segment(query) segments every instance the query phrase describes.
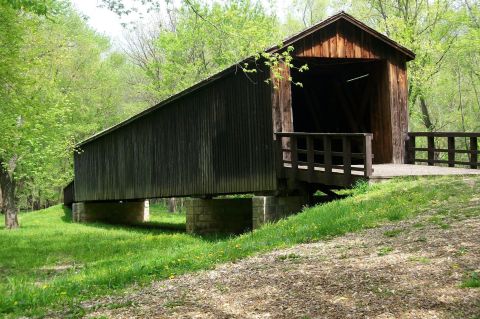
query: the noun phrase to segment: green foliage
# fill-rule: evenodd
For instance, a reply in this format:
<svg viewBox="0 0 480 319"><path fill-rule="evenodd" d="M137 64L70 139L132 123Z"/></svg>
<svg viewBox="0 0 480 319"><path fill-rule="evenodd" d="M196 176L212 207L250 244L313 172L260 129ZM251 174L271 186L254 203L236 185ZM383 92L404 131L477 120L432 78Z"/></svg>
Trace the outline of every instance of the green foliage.
<svg viewBox="0 0 480 319"><path fill-rule="evenodd" d="M173 277L183 273L210 268L219 263L235 260L277 248L287 247L300 243L312 242L379 225L387 221L391 211L401 212L400 219L409 218L426 210L443 209L458 217L462 212L457 207L469 204L472 197L480 192L480 178L472 178L473 183L466 184L460 177L392 181L370 189L365 193L306 209L301 213L241 236L226 238L191 236L181 232L152 227L123 227L100 224L74 224L65 218L65 213L59 205L42 211L20 214L22 228L14 232L0 230L0 275L9 279L0 282L0 314L13 316L43 314L49 309L71 309L72 313L83 313L80 301L120 291L132 284L147 284L152 280ZM184 224L186 215L165 213L159 206L151 206L154 222L168 224L173 222L166 217L175 219L174 223ZM287 255L284 260L292 262L299 256ZM478 208L473 207L472 213L479 214Z"/></svg>
<svg viewBox="0 0 480 319"><path fill-rule="evenodd" d="M18 186L16 195L21 207L28 208L48 201L59 202L61 188L72 178L72 154L75 143L93 133L117 122L139 108L130 101L131 95L126 79L131 69L123 55L110 52L109 40L94 33L71 8L51 2L31 1L39 5L48 4L48 8L56 8L54 19L22 11L30 1L13 2L14 6L0 4L0 59L2 63L0 67L0 131L0 161L14 177ZM31 7L30 11L38 13L42 10Z"/></svg>
<svg viewBox="0 0 480 319"><path fill-rule="evenodd" d="M157 99L162 99L180 91L235 63L264 49L279 40L278 23L275 17L267 14L260 2L247 0L238 0L225 2L216 1L211 4L194 1L188 1L177 7L172 8L174 18L170 24L159 27L149 39L143 39L145 46L154 46L155 54L146 59L142 58L142 67L150 81L147 87L148 91ZM135 53L139 48L135 46L132 56L138 59L140 55ZM239 69L246 68L239 64Z"/></svg>
<svg viewBox="0 0 480 319"><path fill-rule="evenodd" d="M356 194L363 194L367 192L370 188L371 186L369 182L370 181L362 180L358 180L353 187L353 192Z"/></svg>
<svg viewBox="0 0 480 319"><path fill-rule="evenodd" d="M477 272L474 271L469 274L468 274L464 280L461 285L462 288L480 288L480 276L478 272Z"/></svg>
<svg viewBox="0 0 480 319"><path fill-rule="evenodd" d="M284 78L284 72L285 68L294 69L296 68L300 72L308 71L308 65L304 64L298 68L293 64L293 58L292 54L294 50L294 46L289 46L282 50L283 46L281 43L279 46L280 51L271 53L267 52L258 53L254 56L256 61L261 60L269 69L272 75L264 81L267 83L271 83L272 82L274 89L278 89L281 80L286 80L290 82L295 85L302 87L302 82L295 82L293 78L290 75L288 78ZM244 72L248 72L248 64L245 64ZM256 69L251 70L256 72Z"/></svg>
<svg viewBox="0 0 480 319"><path fill-rule="evenodd" d="M386 231L384 233L384 236L389 237L396 237L400 234L401 234L403 230L401 229L396 229L392 230Z"/></svg>
<svg viewBox="0 0 480 319"><path fill-rule="evenodd" d="M394 250L390 247L383 247L378 250L378 256L384 256L389 254Z"/></svg>
<svg viewBox="0 0 480 319"><path fill-rule="evenodd" d="M53 0L0 0L0 6L6 7L8 6L16 10L20 10L33 13L39 15L47 15L47 13L51 13L58 9L58 3Z"/></svg>

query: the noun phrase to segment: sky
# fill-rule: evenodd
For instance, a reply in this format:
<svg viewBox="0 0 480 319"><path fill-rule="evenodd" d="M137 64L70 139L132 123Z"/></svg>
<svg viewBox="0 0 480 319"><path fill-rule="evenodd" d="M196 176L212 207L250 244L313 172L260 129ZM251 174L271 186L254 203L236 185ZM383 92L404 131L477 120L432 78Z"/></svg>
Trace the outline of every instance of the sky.
<svg viewBox="0 0 480 319"><path fill-rule="evenodd" d="M88 17L88 24L101 34L108 36L117 44L121 43L123 38L124 29L121 24L123 22L128 22L140 19L138 14L129 15L128 18L121 18L116 14L105 8L100 8L97 6L103 2L100 0L71 0L75 7L83 14ZM289 0L277 0L277 12L285 12L282 8L288 7ZM123 0L123 2L127 8L135 4L138 8L139 1L129 0Z"/></svg>
<svg viewBox="0 0 480 319"><path fill-rule="evenodd" d="M121 24L122 20L118 16L118 15L109 10L105 8L99 8L98 5L101 4L101 0L72 0L75 7L83 14L88 17L88 24L100 33L110 37L116 42L121 40L123 32L123 28ZM126 4L134 2L131 0L124 0Z"/></svg>

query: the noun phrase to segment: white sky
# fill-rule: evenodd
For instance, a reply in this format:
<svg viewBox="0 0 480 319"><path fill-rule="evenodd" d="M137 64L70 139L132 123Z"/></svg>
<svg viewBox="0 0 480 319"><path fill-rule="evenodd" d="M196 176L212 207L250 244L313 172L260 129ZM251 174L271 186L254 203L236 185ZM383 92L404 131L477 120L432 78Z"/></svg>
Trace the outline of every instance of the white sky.
<svg viewBox="0 0 480 319"><path fill-rule="evenodd" d="M71 0L75 7L83 14L89 18L88 23L89 25L100 33L110 37L114 43L118 44L122 41L124 29L120 23L124 22L134 21L140 19L139 14L132 14L124 18L117 17L119 16L106 8L100 8L97 6L103 2L100 0ZM277 0L277 12L285 12L285 10L288 6L290 1L286 0ZM140 1L128 0L123 0L123 2L127 8L133 5L139 7Z"/></svg>
<svg viewBox="0 0 480 319"><path fill-rule="evenodd" d="M100 33L110 37L116 42L122 38L123 28L121 24L122 20L118 16L118 15L109 10L105 8L99 8L98 5L101 4L101 0L71 0L75 7L83 14L88 17L88 24ZM130 0L125 0L126 3L133 2Z"/></svg>

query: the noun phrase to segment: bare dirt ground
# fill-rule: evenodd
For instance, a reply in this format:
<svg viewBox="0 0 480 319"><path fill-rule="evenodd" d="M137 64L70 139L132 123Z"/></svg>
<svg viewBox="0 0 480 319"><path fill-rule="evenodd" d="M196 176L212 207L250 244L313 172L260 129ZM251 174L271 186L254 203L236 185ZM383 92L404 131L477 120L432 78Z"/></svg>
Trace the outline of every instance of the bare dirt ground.
<svg viewBox="0 0 480 319"><path fill-rule="evenodd" d="M246 259L240 262L221 265L214 270L181 276L174 279L156 282L143 290L84 304L93 311L88 317L128 318L371 318L480 318L480 289L459 287L467 275L480 270L480 195L471 199L469 207L458 207L453 214L439 216L437 212L429 212L412 220L394 223L377 228L316 243L301 245Z"/></svg>

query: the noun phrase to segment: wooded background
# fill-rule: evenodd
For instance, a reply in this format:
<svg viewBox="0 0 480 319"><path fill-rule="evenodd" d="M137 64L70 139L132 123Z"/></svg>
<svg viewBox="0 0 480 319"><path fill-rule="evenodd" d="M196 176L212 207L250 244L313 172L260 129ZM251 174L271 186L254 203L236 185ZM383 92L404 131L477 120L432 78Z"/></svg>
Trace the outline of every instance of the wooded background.
<svg viewBox="0 0 480 319"><path fill-rule="evenodd" d="M86 19L72 7L69 1L51 0L27 1L2 0L0 4L0 160L0 206L2 211L36 209L60 202L62 189L72 178L72 154L75 144L96 132L112 125L184 89L218 71L281 40L287 36L313 24L339 10L344 10L415 52L418 57L408 64L410 131L480 131L480 2L476 0L360 0L350 1L328 0L295 0L287 12L276 12L274 5L267 1L242 0L228 1L156 1L136 2L139 7L143 5L155 12L155 22L141 20L126 26L124 43L113 46L110 39L97 33L87 25ZM122 16L138 8L128 7L118 0L105 0L100 3Z"/></svg>

